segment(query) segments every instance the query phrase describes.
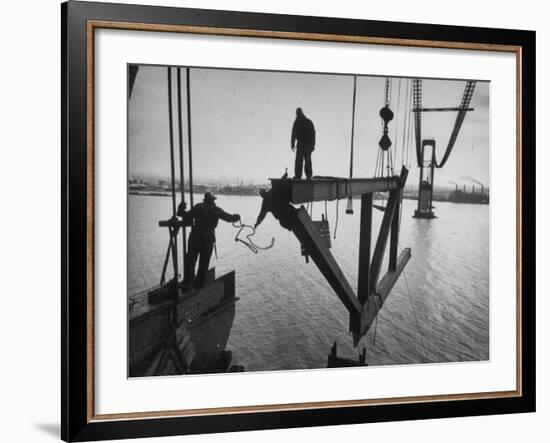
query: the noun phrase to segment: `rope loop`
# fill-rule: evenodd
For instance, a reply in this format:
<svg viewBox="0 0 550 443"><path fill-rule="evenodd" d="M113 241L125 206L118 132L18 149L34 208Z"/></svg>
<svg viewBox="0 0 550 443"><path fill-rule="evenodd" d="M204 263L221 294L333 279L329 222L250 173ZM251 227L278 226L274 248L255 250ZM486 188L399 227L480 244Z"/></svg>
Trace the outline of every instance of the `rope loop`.
<svg viewBox="0 0 550 443"><path fill-rule="evenodd" d="M232 223L232 226L238 229L238 231L235 237L235 242L239 242L243 244L251 250L254 254L258 254L259 250L267 250L273 247L275 242L275 238L272 238L271 243L267 246L260 246L254 243L254 241L250 238L256 234L256 228L250 225L243 224L240 220ZM240 233L245 229L249 229L252 231L244 237L248 240L246 241L240 238Z"/></svg>

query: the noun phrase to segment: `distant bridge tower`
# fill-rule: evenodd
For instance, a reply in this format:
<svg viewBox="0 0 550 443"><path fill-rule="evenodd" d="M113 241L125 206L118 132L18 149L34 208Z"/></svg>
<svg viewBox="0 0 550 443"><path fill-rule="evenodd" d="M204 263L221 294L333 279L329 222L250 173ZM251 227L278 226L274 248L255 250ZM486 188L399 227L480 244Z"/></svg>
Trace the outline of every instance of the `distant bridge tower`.
<svg viewBox="0 0 550 443"><path fill-rule="evenodd" d="M475 89L476 81L466 81L465 87L461 101L458 107L448 107L426 108L422 107L422 79L413 79L413 107L415 127L415 138L417 165L420 171L419 178L419 187L417 208L414 213L413 218L431 219L436 218L433 212L433 194L434 172L434 168L442 168L447 161L451 153L456 141L461 127L467 112L474 110L469 106ZM421 130L422 122L422 113L426 112L457 112L456 119L443 158L438 162L435 154L436 146L435 140L431 139L426 139L422 140ZM426 147L431 147L431 155L426 157Z"/></svg>
<svg viewBox="0 0 550 443"><path fill-rule="evenodd" d="M436 217L433 211L433 190L435 161L435 154L436 144L434 139L426 139L422 141L420 163L419 186L417 208L414 214L414 218L432 219ZM426 156L426 147L431 147L431 155Z"/></svg>

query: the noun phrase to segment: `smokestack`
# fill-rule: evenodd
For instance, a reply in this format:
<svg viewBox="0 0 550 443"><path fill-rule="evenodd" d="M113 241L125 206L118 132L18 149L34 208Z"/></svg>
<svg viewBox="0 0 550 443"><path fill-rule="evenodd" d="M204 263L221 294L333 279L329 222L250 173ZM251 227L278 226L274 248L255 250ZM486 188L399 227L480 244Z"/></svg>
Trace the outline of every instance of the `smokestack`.
<svg viewBox="0 0 550 443"><path fill-rule="evenodd" d="M463 192L466 192L466 187L464 183L463 188Z"/></svg>
<svg viewBox="0 0 550 443"><path fill-rule="evenodd" d="M481 192L483 195L484 191L484 187L482 183L481 188Z"/></svg>
<svg viewBox="0 0 550 443"><path fill-rule="evenodd" d="M476 192L475 191L475 185L472 185L472 193Z"/></svg>
<svg viewBox="0 0 550 443"><path fill-rule="evenodd" d="M455 191L458 191L458 186L455 182Z"/></svg>

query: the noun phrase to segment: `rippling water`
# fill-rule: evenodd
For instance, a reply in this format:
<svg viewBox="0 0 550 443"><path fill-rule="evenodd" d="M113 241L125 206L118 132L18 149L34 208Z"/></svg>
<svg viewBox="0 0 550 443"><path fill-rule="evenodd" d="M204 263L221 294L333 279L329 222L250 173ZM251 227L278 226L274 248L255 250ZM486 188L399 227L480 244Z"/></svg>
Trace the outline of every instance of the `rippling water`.
<svg viewBox="0 0 550 443"><path fill-rule="evenodd" d="M236 294L240 299L237 304L236 316L227 348L233 352L234 363L245 365L246 371L326 367L328 354L334 341L338 342L338 355L354 359L364 346L367 350L367 362L371 365L381 365L489 360L489 206L435 202L438 219L432 221L412 219L416 202L404 199L399 246L412 248L412 257L368 333L361 341L357 350L353 348L351 336L348 332L348 313L312 261L307 265L300 253L300 246L294 235L280 227L271 215L267 216L254 238L257 244L269 244L273 236L276 240L273 248L255 255L244 246L233 241L238 230L221 220L217 230L217 259L213 256L211 262L218 275L234 269L236 273ZM128 250L128 283L129 295L158 283L168 241L167 230L158 227L158 220L171 214L171 198L129 195ZM353 288L357 286L359 215L360 202L355 200L355 215L345 215L345 201L341 201L338 224L332 252ZM244 223L254 224L261 202L260 197L220 195L216 203L228 212L240 212ZM336 227L336 202L330 202L327 208L332 233ZM325 204L316 203L313 209L313 218L319 220ZM374 210L373 232L377 232L382 216L381 212Z"/></svg>

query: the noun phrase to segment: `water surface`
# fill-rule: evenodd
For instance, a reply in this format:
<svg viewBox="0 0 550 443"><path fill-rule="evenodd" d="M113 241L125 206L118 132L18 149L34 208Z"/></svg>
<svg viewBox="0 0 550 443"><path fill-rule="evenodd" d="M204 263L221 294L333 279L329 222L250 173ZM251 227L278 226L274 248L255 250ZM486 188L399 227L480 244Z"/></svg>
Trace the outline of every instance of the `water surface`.
<svg viewBox="0 0 550 443"><path fill-rule="evenodd" d="M340 356L355 358L364 346L367 350L367 362L371 365L384 365L489 360L489 206L436 202L437 220L421 220L411 218L417 202L404 199L401 224L400 247L412 248L412 257L368 333L355 350L349 332L349 314L313 262L306 264L300 253L300 246L293 234L282 228L269 213L254 238L257 244L266 245L275 237L274 247L256 255L243 245L234 241L237 229L221 220L217 230L217 258L213 256L211 262L218 275L234 269L236 273L236 294L240 299L237 303L236 316L227 348L233 352L234 363L244 365L247 371L316 368L326 367L328 355L333 342L337 342ZM158 221L170 217L172 200L167 197L129 195L128 203L128 289L130 295L158 284L168 241L167 229L158 227ZM332 239L332 252L353 288L357 287L360 201L354 200L355 215L345 215L345 201L340 201L338 223L336 227L336 202L329 202L327 212L332 234L336 230L336 239ZM240 212L244 223L254 224L261 202L261 197L219 195L217 202L226 212ZM318 220L325 211L324 203L315 203L313 209L313 218ZM374 210L373 232L377 234L382 216L381 212Z"/></svg>

